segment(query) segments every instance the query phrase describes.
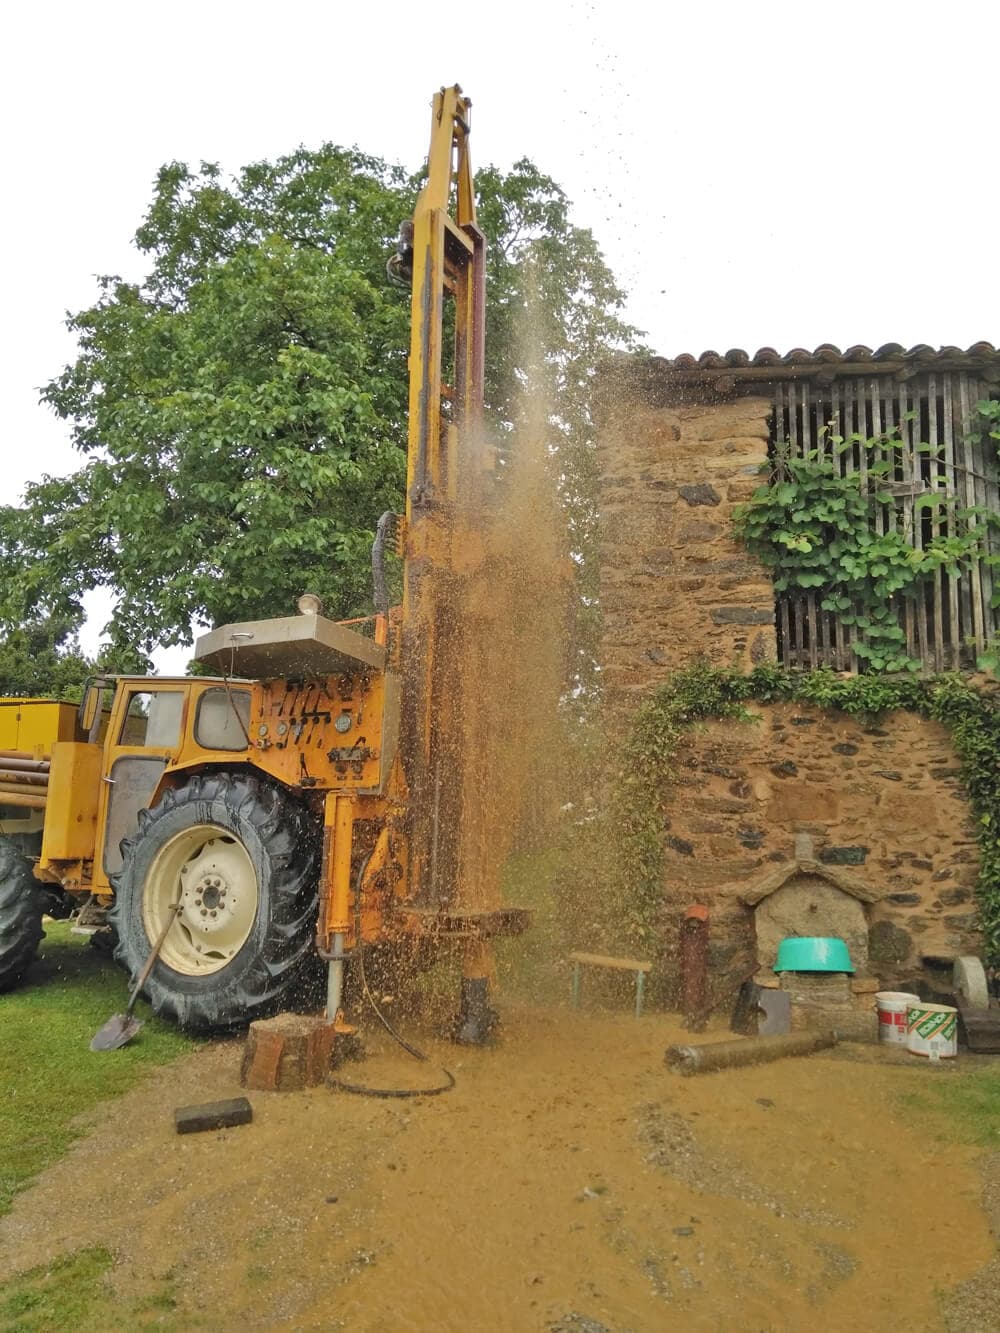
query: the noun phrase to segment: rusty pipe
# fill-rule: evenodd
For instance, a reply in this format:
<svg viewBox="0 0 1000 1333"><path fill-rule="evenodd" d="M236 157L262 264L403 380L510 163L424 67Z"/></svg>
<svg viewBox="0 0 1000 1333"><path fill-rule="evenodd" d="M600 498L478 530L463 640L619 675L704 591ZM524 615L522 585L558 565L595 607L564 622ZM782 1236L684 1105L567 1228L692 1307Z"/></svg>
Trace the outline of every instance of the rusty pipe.
<svg viewBox="0 0 1000 1333"><path fill-rule="evenodd" d="M35 759L21 756L14 752L0 752L0 767L6 769L32 772L47 773L50 769L50 761L45 759Z"/></svg>
<svg viewBox="0 0 1000 1333"><path fill-rule="evenodd" d="M22 792L11 792L0 790L0 805L22 808L35 809L44 809L46 805L46 795L37 794L30 794Z"/></svg>
<svg viewBox="0 0 1000 1333"><path fill-rule="evenodd" d="M47 786L41 786L27 787L24 785L5 781L0 777L0 792L4 792L14 794L31 794L45 796L48 790Z"/></svg>
<svg viewBox="0 0 1000 1333"><path fill-rule="evenodd" d="M702 1045L679 1045L667 1047L664 1060L671 1072L686 1075L770 1062L788 1056L801 1056L834 1046L838 1040L833 1030L812 1032L800 1032L726 1041Z"/></svg>
<svg viewBox="0 0 1000 1333"><path fill-rule="evenodd" d="M48 773L27 773L16 770L11 770L0 766L0 783L34 786L47 787L49 779Z"/></svg>
<svg viewBox="0 0 1000 1333"><path fill-rule="evenodd" d="M706 1024L709 1010L708 995L707 959L709 924L709 909L701 904L692 904L685 913L681 928L680 941L680 965L684 1026L690 1031L702 1031Z"/></svg>

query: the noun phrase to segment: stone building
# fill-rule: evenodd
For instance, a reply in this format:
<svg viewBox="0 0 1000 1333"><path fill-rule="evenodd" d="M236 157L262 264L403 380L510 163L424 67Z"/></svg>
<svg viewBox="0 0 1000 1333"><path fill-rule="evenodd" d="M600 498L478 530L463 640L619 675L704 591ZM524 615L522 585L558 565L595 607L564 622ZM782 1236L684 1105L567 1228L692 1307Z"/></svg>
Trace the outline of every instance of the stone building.
<svg viewBox="0 0 1000 1333"><path fill-rule="evenodd" d="M732 511L756 490L776 447L813 448L829 421L846 436L898 431L913 447L894 491L905 506L941 476L969 502L1000 506L976 430L975 401L999 392L1000 351L983 342L968 349L888 348L744 353L670 359L622 357L603 374L599 404L602 672L610 708L628 711L654 686L694 661L748 667L766 660L856 668L849 636L810 604L777 604L770 573L751 558L733 534ZM795 705L753 706L757 723L716 722L690 732L677 757L677 780L665 794L665 863L661 940L666 973L670 973L681 912L694 901L711 908L712 976L719 995L773 962L775 920L799 934L851 934L860 971L885 986L943 986L954 956L978 949L974 892L978 864L977 843L947 730L909 714L894 713L867 727L846 716ZM906 622L907 641L930 670L965 666L996 630L989 571L984 569L957 581L939 579ZM915 445L929 439L939 462L929 465Z"/></svg>

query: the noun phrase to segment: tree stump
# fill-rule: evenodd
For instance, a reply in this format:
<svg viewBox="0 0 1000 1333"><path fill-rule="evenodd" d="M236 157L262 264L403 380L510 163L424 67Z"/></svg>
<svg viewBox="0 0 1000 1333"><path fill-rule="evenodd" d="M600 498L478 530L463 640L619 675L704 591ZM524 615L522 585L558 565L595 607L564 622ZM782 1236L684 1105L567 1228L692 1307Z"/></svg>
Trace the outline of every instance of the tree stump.
<svg viewBox="0 0 1000 1333"><path fill-rule="evenodd" d="M324 1017L310 1017L292 1014L281 1014L273 1018L251 1023L247 1037L241 1071L241 1082L245 1088L262 1091L296 1091L321 1084L330 1071L336 1027Z"/></svg>

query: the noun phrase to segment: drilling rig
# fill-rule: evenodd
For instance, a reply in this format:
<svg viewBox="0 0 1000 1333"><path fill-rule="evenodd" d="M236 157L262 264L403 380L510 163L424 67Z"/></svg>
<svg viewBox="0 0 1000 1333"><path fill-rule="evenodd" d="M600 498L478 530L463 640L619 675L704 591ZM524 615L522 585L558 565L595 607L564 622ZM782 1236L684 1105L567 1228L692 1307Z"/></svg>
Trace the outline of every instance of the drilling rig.
<svg viewBox="0 0 1000 1333"><path fill-rule="evenodd" d="M0 702L0 990L20 980L40 939L42 912L79 908L78 930L113 930L115 958L135 977L161 940L144 992L155 1012L196 1031L232 1030L285 1007L318 957L327 967L327 1016L334 1020L342 1010L345 969L366 950L423 965L451 948L462 957L462 988L455 1033L465 1043L484 1041L494 1018L489 1002L492 940L525 930L529 914L500 903L496 854L484 867L482 819L469 819L469 794L477 783L477 670L483 621L464 612L486 589L495 558L481 521L491 504L494 459L483 429L485 242L478 223L469 147L471 102L456 85L435 95L426 181L389 267L391 275L412 285L406 512L382 515L373 547L375 614L364 623L327 620L316 597L304 593L294 616L219 626L198 640L195 656L214 675L182 678L98 677L89 682L79 708L50 701L10 700ZM402 605L389 607L385 556L391 548L402 557Z"/></svg>

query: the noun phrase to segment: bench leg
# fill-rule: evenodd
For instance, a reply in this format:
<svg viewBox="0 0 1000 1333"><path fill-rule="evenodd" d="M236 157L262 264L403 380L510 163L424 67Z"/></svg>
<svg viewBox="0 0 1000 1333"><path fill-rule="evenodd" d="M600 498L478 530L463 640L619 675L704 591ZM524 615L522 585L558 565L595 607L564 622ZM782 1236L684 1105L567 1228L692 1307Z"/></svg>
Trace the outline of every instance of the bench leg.
<svg viewBox="0 0 1000 1333"><path fill-rule="evenodd" d="M574 1008L579 1008L580 990L580 963L574 963L571 989L572 1003Z"/></svg>
<svg viewBox="0 0 1000 1333"><path fill-rule="evenodd" d="M645 977L645 973L641 972L636 972L636 992L635 1015L637 1019L641 1017L643 1004Z"/></svg>

